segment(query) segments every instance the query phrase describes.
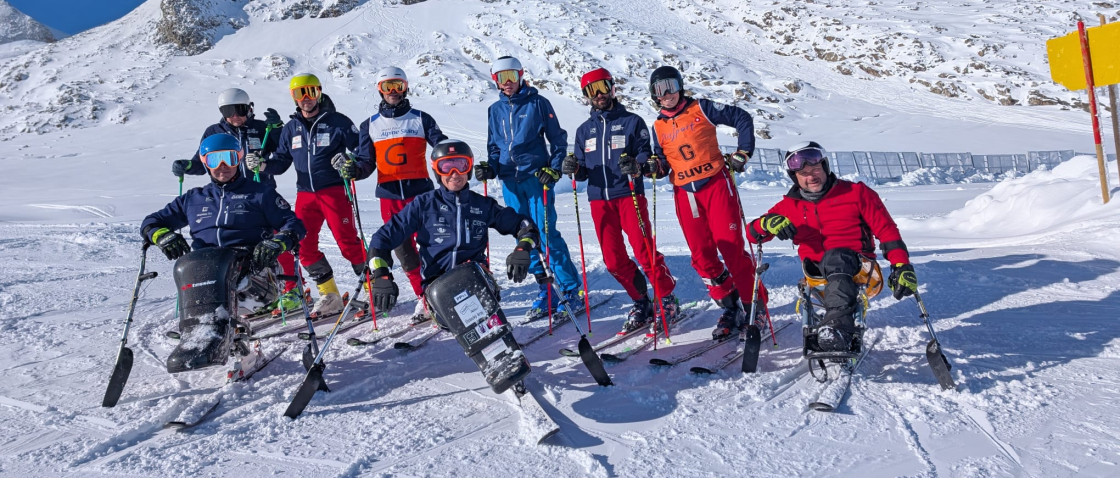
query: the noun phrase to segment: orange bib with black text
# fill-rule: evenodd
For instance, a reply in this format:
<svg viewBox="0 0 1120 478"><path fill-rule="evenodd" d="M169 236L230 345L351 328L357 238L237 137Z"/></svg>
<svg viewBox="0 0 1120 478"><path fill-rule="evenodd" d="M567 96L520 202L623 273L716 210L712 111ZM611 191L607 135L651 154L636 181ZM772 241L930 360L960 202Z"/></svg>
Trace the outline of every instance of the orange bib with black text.
<svg viewBox="0 0 1120 478"><path fill-rule="evenodd" d="M426 156L427 144L420 111L413 108L403 116L392 118L385 117L378 114L370 118L369 133L374 149L378 183L400 180L429 178Z"/></svg>
<svg viewBox="0 0 1120 478"><path fill-rule="evenodd" d="M671 181L675 186L680 186L716 175L724 168L724 158L719 148L715 125L704 114L698 102L694 101L679 114L672 118L660 118L653 123L657 139L672 170Z"/></svg>

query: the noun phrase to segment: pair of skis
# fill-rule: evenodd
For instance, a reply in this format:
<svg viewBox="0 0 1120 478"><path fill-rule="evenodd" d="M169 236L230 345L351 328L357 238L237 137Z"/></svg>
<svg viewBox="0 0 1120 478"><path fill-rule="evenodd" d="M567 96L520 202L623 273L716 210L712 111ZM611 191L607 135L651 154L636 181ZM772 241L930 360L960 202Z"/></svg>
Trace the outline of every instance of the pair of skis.
<svg viewBox="0 0 1120 478"><path fill-rule="evenodd" d="M692 360L735 340L738 339L737 347L714 360L705 366L697 366L690 369L691 373L703 375L714 374L735 362L739 362L745 351L746 333L745 331L737 335L731 335L723 339L709 342L679 355L667 359L657 358L650 359L650 364L656 366L674 366ZM790 326L794 322L788 322L779 326L775 331L769 332L763 339L768 340L782 330Z"/></svg>
<svg viewBox="0 0 1120 478"><path fill-rule="evenodd" d="M625 347L615 353L602 353L602 359L611 362L621 362L644 349L653 342L655 338L650 332L648 328L642 327L623 333L619 333L597 344L592 349L595 353L621 346ZM693 302L681 306L677 316L670 324L671 329L692 317L699 302ZM560 355L567 357L580 357L579 352L564 348L559 351ZM629 340L641 337L640 343L630 345Z"/></svg>

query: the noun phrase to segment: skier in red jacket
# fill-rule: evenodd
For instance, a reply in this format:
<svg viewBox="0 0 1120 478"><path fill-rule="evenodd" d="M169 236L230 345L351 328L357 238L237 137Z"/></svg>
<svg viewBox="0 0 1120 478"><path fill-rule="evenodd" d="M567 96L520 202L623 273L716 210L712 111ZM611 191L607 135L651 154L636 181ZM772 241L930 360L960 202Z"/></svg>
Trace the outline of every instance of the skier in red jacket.
<svg viewBox="0 0 1120 478"><path fill-rule="evenodd" d="M790 148L785 157L787 172L795 184L784 197L765 214L751 223L748 236L751 243L765 242L775 237L795 242L801 261L818 269L827 280L823 301L826 312L818 326L816 347L821 351L843 351L849 349L855 329L854 317L859 291L852 278L860 271L862 258L874 260L875 237L892 268L888 283L896 299L911 295L917 290L916 276L897 226L878 195L862 182L855 183L838 178L830 172L826 151L817 142L798 143Z"/></svg>

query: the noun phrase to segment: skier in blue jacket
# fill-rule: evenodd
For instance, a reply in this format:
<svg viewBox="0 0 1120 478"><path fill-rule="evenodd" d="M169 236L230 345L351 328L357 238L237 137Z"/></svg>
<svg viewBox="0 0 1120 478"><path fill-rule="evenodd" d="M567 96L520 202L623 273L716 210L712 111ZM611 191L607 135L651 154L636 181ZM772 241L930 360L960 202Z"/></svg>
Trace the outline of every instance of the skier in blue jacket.
<svg viewBox="0 0 1120 478"><path fill-rule="evenodd" d="M556 227L555 195L550 188L559 178L567 147L567 132L561 128L551 104L533 88L523 83L523 69L517 58L501 57L492 65L492 77L500 91L500 99L490 106L488 112L488 162L480 162L476 170L476 179L482 181L497 178L501 181L504 200L508 206L531 218L539 230L548 230L543 245L548 248L548 258L556 279L573 313L583 312L585 302L580 293L580 280L565 241ZM539 258L534 255L530 269L539 283L539 293L527 315L528 320L538 319L557 309L560 297L549 293L550 274L546 274ZM545 188L549 188L546 209L545 204Z"/></svg>
<svg viewBox="0 0 1120 478"><path fill-rule="evenodd" d="M440 188L419 195L371 236L368 254L374 279L371 295L376 311L388 311L396 304L398 289L389 270L394 262L390 252L414 235L420 251L422 286L426 287L434 280L457 265L472 261L490 266L486 253L490 227L505 235L514 235L518 240L515 251L506 258L507 277L519 283L527 276L533 251L539 241L536 227L530 219L511 208L502 206L495 200L470 191L467 187L474 160L470 147L462 141L444 140L433 149L431 167L439 178Z"/></svg>

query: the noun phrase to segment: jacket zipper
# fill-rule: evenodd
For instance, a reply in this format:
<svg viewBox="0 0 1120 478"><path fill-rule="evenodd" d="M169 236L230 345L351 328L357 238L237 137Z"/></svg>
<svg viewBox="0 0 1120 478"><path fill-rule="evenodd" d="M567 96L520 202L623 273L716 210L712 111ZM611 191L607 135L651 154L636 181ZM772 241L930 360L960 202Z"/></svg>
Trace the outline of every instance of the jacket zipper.
<svg viewBox="0 0 1120 478"><path fill-rule="evenodd" d="M606 200L610 200L609 191L609 185L607 177L607 160L609 160L610 154L610 150L609 146L606 142L608 125L605 116L601 115L600 118L602 122L603 133L602 142L600 145L600 149L604 151L603 158L603 168L604 184L603 191Z"/></svg>
<svg viewBox="0 0 1120 478"><path fill-rule="evenodd" d="M221 224L222 216L224 205L224 201L225 191L224 187L220 187L219 208L218 212L216 215L215 220L217 231L216 235L217 239L218 246L222 248L221 237ZM228 221L228 211L226 214L227 223Z"/></svg>
<svg viewBox="0 0 1120 478"><path fill-rule="evenodd" d="M307 156L307 165L310 188L312 192L315 192L311 163L312 156L317 153L317 145L313 142L309 142L310 153ZM307 133L313 137L315 129L319 121L329 113L322 113L313 123Z"/></svg>
<svg viewBox="0 0 1120 478"><path fill-rule="evenodd" d="M516 171L517 164L512 156L512 143L514 139L514 135L513 116L514 113L513 108L512 97L510 97L506 100L509 106L509 129L510 131L507 142L507 149L510 161L513 165Z"/></svg>
<svg viewBox="0 0 1120 478"><path fill-rule="evenodd" d="M456 241L452 255L452 266L457 265L457 251L459 247L462 234L460 229L461 225L461 205L457 193L455 197L456 207Z"/></svg>

